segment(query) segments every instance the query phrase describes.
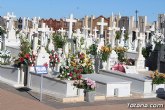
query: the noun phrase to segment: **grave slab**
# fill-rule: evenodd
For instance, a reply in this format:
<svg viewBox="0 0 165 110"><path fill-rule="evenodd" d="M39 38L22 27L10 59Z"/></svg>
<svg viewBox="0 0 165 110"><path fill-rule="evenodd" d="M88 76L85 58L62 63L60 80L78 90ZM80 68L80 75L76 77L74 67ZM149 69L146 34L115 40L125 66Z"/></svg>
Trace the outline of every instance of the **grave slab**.
<svg viewBox="0 0 165 110"><path fill-rule="evenodd" d="M131 81L128 81L121 79L113 77L100 74L86 74L88 75L83 75L83 78L89 78L95 81L96 81L97 85L96 83L97 88L96 86L96 92L104 94L107 97L111 97L115 96L120 97L129 97L130 95L130 89Z"/></svg>

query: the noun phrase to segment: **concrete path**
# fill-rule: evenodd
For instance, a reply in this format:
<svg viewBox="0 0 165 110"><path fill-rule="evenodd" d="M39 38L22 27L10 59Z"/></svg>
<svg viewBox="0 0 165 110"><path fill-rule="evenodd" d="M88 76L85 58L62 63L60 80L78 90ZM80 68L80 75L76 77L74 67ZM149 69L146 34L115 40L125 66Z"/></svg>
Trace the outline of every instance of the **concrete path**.
<svg viewBox="0 0 165 110"><path fill-rule="evenodd" d="M128 103L145 104L164 104L165 106L165 100L163 99L156 98L154 99L142 99L128 100L130 99L124 100L111 100L98 102L92 103L83 102L81 103L68 103L66 104L58 102L54 100L50 97L44 96L44 98L43 102L39 102L36 96L39 95L29 92L25 92L19 91L5 84L1 83L0 84L0 110L125 110L130 109L130 110L132 109L128 107ZM156 110L162 110L165 108L161 108L159 109L157 108ZM140 110L145 110L144 108L140 108ZM152 108L152 110L156 109L154 108ZM149 108L147 109L149 110Z"/></svg>

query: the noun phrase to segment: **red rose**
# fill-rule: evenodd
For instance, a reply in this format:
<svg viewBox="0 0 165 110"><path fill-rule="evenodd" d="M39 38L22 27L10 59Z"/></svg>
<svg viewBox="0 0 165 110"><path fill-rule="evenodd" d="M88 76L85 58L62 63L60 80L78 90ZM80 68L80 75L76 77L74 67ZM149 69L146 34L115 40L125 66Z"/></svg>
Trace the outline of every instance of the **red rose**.
<svg viewBox="0 0 165 110"><path fill-rule="evenodd" d="M26 54L25 57L25 58L30 59L30 54Z"/></svg>
<svg viewBox="0 0 165 110"><path fill-rule="evenodd" d="M74 75L71 73L68 75L72 77Z"/></svg>
<svg viewBox="0 0 165 110"><path fill-rule="evenodd" d="M78 77L78 79L81 79L82 77L81 73Z"/></svg>
<svg viewBox="0 0 165 110"><path fill-rule="evenodd" d="M21 63L25 60L23 59L25 58L21 57L19 59Z"/></svg>

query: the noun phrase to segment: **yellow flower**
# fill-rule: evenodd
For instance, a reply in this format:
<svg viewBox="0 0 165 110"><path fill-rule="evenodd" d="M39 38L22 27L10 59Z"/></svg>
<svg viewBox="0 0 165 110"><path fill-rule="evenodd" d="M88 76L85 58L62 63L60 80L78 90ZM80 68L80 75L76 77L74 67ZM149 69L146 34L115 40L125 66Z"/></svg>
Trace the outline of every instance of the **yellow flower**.
<svg viewBox="0 0 165 110"><path fill-rule="evenodd" d="M154 74L150 74L150 76L153 80L155 78Z"/></svg>
<svg viewBox="0 0 165 110"><path fill-rule="evenodd" d="M157 69L154 73L154 75L158 76L159 74L158 70Z"/></svg>

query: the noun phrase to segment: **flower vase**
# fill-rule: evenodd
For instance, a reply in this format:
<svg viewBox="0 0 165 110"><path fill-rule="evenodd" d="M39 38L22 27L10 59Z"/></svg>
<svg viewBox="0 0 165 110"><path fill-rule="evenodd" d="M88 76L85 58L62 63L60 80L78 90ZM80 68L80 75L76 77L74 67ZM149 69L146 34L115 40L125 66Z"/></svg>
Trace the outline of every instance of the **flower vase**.
<svg viewBox="0 0 165 110"><path fill-rule="evenodd" d="M90 102L94 102L95 100L95 91L85 91L84 100L85 101Z"/></svg>
<svg viewBox="0 0 165 110"><path fill-rule="evenodd" d="M57 64L55 66L55 71L58 72L60 71L60 66L61 65Z"/></svg>
<svg viewBox="0 0 165 110"><path fill-rule="evenodd" d="M153 84L153 91L156 93L160 93L165 92L165 84Z"/></svg>
<svg viewBox="0 0 165 110"><path fill-rule="evenodd" d="M84 89L78 88L77 91L77 95L80 96L84 96Z"/></svg>
<svg viewBox="0 0 165 110"><path fill-rule="evenodd" d="M107 62L105 61L106 62L102 62L102 64L103 68L101 69L106 70Z"/></svg>

